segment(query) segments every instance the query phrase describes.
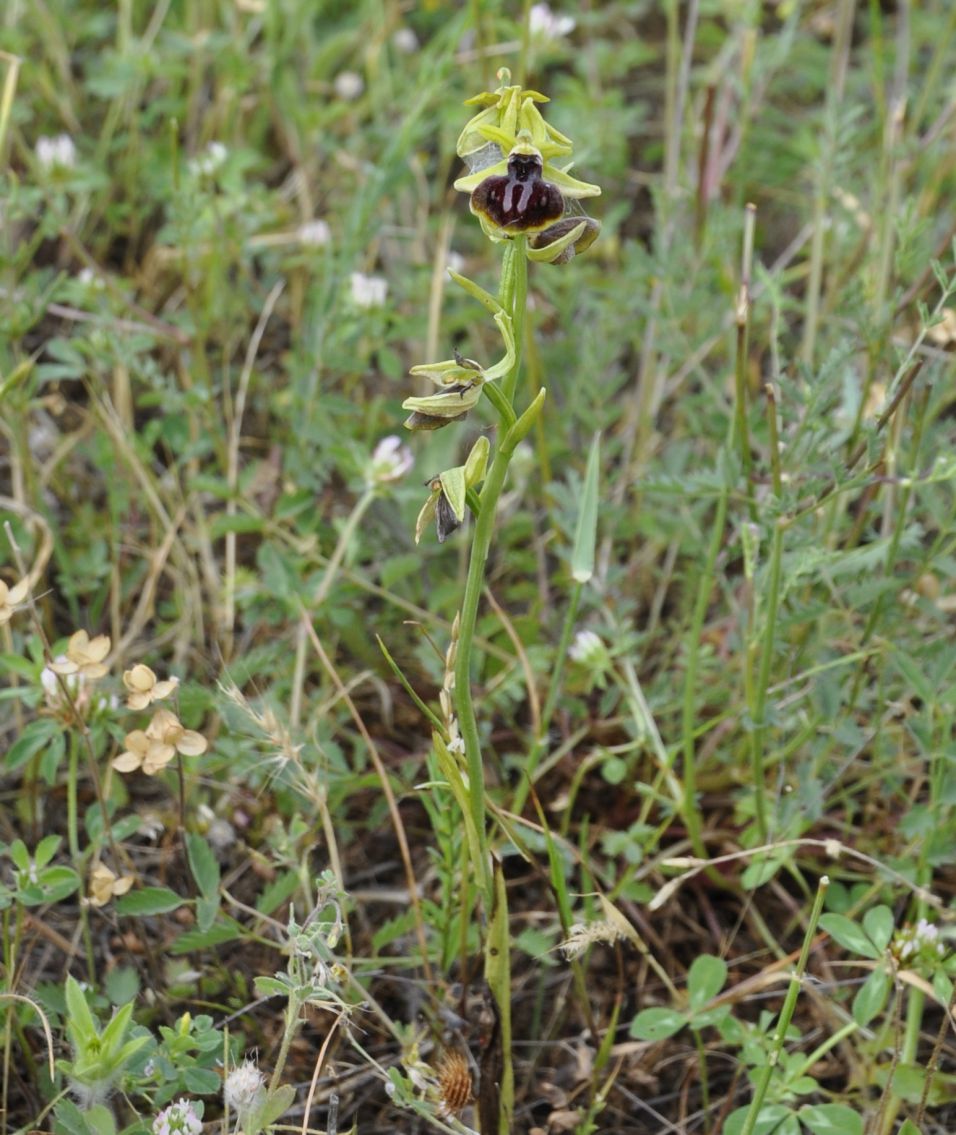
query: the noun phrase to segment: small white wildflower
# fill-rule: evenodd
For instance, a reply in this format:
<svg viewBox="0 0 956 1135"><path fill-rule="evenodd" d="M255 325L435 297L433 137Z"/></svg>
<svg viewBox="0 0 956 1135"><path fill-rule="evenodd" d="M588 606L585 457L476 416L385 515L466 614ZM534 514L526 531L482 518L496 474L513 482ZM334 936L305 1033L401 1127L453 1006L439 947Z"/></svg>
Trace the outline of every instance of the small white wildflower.
<svg viewBox="0 0 956 1135"><path fill-rule="evenodd" d="M35 148L35 156L38 163L44 170L50 170L54 168L70 169L76 165L76 146L70 135L64 133L56 136L40 136L37 140Z"/></svg>
<svg viewBox="0 0 956 1135"><path fill-rule="evenodd" d="M197 177L212 176L224 165L228 155L227 147L219 141L211 141L202 153L192 158L188 164L189 172Z"/></svg>
<svg viewBox="0 0 956 1135"><path fill-rule="evenodd" d="M367 309L384 306L387 297L388 283L383 277L366 275L360 272L352 272L350 279L352 300L359 307Z"/></svg>
<svg viewBox="0 0 956 1135"><path fill-rule="evenodd" d="M453 250L449 250L446 256L445 265L448 270L461 274L464 272L466 265L466 258L461 254Z"/></svg>
<svg viewBox="0 0 956 1135"><path fill-rule="evenodd" d="M336 95L344 101L354 101L363 93L365 86L363 79L359 74L353 71L342 71L336 77L333 84Z"/></svg>
<svg viewBox="0 0 956 1135"><path fill-rule="evenodd" d="M395 49L402 54L412 54L419 49L419 41L417 35L410 27L404 26L397 29L392 36L392 42Z"/></svg>
<svg viewBox="0 0 956 1135"><path fill-rule="evenodd" d="M575 29L576 21L572 17L555 13L547 3L536 3L531 7L529 15L529 28L532 35L547 40L556 40L566 36Z"/></svg>
<svg viewBox="0 0 956 1135"><path fill-rule="evenodd" d="M104 291L106 286L101 276L89 266L86 266L77 273L76 279L78 283L85 287L95 291Z"/></svg>
<svg viewBox="0 0 956 1135"><path fill-rule="evenodd" d="M249 1115L262 1102L265 1092L265 1077L252 1061L246 1060L243 1064L232 1070L225 1079L223 1091L225 1104L237 1113L241 1120Z"/></svg>
<svg viewBox="0 0 956 1135"><path fill-rule="evenodd" d="M411 469L414 461L411 449L402 443L402 439L395 435L389 435L378 444L373 452L371 460L366 472L368 483L375 485L382 485L399 480Z"/></svg>
<svg viewBox="0 0 956 1135"><path fill-rule="evenodd" d="M297 236L300 243L309 246L322 246L327 244L331 237L331 231L327 222L321 219L315 219L298 226Z"/></svg>
<svg viewBox="0 0 956 1135"><path fill-rule="evenodd" d="M590 669L604 662L607 656L607 650L603 641L595 632L588 630L582 630L577 633L574 640L569 649L569 655L572 660Z"/></svg>
<svg viewBox="0 0 956 1135"><path fill-rule="evenodd" d="M197 1112L196 1107L191 1101L180 1099L171 1104L161 1112L157 1114L153 1121L152 1128L153 1135L201 1135L203 1125L201 1115Z"/></svg>

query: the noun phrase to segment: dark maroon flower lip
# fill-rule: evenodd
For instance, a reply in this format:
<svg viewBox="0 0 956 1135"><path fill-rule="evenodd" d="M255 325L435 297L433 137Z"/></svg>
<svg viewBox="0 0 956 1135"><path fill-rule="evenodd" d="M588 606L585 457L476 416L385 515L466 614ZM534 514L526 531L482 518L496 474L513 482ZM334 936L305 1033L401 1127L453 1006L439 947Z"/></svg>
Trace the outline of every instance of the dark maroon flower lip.
<svg viewBox="0 0 956 1135"><path fill-rule="evenodd" d="M507 175L490 175L480 183L471 195L471 212L484 217L493 227L511 232L538 232L559 220L565 212L565 200L558 187L544 179L542 159L536 154L513 153L508 160Z"/></svg>

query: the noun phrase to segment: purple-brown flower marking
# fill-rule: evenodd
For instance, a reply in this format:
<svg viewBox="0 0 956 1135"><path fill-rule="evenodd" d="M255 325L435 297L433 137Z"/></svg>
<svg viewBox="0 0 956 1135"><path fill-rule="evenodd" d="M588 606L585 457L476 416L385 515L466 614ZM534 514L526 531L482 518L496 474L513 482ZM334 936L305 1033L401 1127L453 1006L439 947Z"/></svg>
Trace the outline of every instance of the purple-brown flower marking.
<svg viewBox="0 0 956 1135"><path fill-rule="evenodd" d="M564 197L558 188L543 178L543 161L539 154L514 152L508 157L507 174L487 176L472 193L470 205L472 212L487 219L496 228L512 232L539 232L563 217L565 206Z"/></svg>

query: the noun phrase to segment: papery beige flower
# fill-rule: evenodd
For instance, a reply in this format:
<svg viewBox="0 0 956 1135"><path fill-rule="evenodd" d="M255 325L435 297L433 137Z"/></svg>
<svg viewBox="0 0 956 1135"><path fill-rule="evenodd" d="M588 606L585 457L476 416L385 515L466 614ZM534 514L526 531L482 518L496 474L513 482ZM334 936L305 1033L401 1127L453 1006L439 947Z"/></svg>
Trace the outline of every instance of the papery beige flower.
<svg viewBox="0 0 956 1135"><path fill-rule="evenodd" d="M206 751L208 743L204 737L196 731L185 729L174 713L168 710L159 709L145 730L134 730L127 734L124 740L126 748L111 764L119 772L131 772L141 769L147 775L154 775L164 769L172 760L177 752L189 756L200 755Z"/></svg>
<svg viewBox="0 0 956 1135"><path fill-rule="evenodd" d="M108 666L103 662L109 652L111 643L109 636L100 634L91 640L86 630L79 630L70 637L66 653L66 659L50 663L50 668L56 673L63 675L80 674L86 679L93 680L104 676L108 671Z"/></svg>
<svg viewBox="0 0 956 1135"><path fill-rule="evenodd" d="M132 886L134 881L132 876L119 876L103 863L97 863L91 871L89 883L89 901L92 906L101 907L107 904L112 898L120 896L128 892Z"/></svg>
<svg viewBox="0 0 956 1135"><path fill-rule="evenodd" d="M166 743L159 737L151 737L147 731L135 730L126 735L124 741L126 749L112 761L112 767L121 772L131 772L141 769L147 775L151 776L163 770L175 756L176 750L174 746Z"/></svg>
<svg viewBox="0 0 956 1135"><path fill-rule="evenodd" d="M0 579L0 626L10 622L17 608L27 599L29 588L29 581L25 579L10 587Z"/></svg>
<svg viewBox="0 0 956 1135"><path fill-rule="evenodd" d="M172 745L179 753L189 756L203 755L208 746L208 742L200 733L185 728L176 716L170 710L161 709L156 712L146 732L160 739L167 745Z"/></svg>
<svg viewBox="0 0 956 1135"><path fill-rule="evenodd" d="M178 687L179 679L175 677L160 681L150 667L143 664L137 664L123 673L123 683L128 692L127 707L132 710L142 710L153 702L165 699Z"/></svg>

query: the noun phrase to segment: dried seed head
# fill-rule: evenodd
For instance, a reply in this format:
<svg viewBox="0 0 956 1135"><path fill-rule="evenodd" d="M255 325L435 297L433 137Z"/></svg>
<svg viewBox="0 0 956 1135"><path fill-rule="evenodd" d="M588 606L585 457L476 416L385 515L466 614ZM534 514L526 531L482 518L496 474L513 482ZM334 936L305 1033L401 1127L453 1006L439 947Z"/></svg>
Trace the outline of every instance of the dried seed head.
<svg viewBox="0 0 956 1135"><path fill-rule="evenodd" d="M458 1116L473 1100L473 1088L470 1070L465 1056L459 1052L446 1052L442 1058L437 1071L438 1075L442 1114L449 1116Z"/></svg>

